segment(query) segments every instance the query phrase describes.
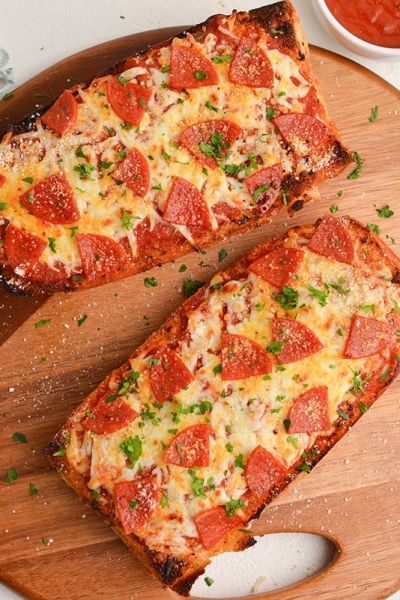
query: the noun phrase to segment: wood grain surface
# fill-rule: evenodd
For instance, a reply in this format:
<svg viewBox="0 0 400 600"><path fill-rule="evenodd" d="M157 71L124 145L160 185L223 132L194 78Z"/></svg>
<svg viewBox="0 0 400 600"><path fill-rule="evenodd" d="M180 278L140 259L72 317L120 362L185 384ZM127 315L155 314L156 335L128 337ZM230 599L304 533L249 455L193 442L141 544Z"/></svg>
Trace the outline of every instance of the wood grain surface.
<svg viewBox="0 0 400 600"><path fill-rule="evenodd" d="M322 85L330 112L350 147L366 162L359 179L348 180L345 174L321 188L322 200L308 205L293 220L282 214L274 223L214 248L201 257L195 254L151 272L159 284L150 290L143 285L143 274L112 285L73 294L59 294L39 300L0 294L1 328L0 371L0 579L34 600L128 600L134 597L143 600L172 599L178 597L153 580L108 527L51 471L41 450L66 419L67 415L112 369L120 365L139 344L166 319L184 299L181 291L184 275L206 282L216 270L227 267L260 241L292 225L314 221L337 203L340 214L347 213L366 223L376 223L392 249L400 255L400 93L373 74L346 59L314 47L310 58ZM302 474L262 515L252 527L257 534L294 531L322 534L332 539L339 549L334 560L324 571L292 587L272 593L275 600L330 600L334 598L368 600L384 599L400 587L400 382L394 384L309 475ZM110 42L66 59L38 76L16 91L11 99L0 103L0 130L36 106L39 94L54 96L67 86L88 78L124 56L176 33L176 28L134 35ZM390 219L379 218L376 209L388 204L395 213ZM20 478L10 484L5 481L8 469L17 469ZM24 433L27 444L12 440L14 432ZM379 106L379 119L369 122L372 107ZM224 246L229 256L218 264L218 252ZM180 264L188 265L185 274L179 273ZM37 487L37 494L30 494L30 483ZM47 324L38 328L37 323L49 319ZM87 315L83 325L78 321Z"/></svg>

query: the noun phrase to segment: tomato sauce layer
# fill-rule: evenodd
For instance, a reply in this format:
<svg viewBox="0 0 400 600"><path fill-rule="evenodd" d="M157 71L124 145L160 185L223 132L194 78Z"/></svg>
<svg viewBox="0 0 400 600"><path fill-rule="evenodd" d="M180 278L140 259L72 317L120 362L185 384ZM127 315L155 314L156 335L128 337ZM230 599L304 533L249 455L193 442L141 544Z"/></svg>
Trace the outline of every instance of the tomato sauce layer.
<svg viewBox="0 0 400 600"><path fill-rule="evenodd" d="M328 8L334 16L346 29L359 38L365 41L379 46L395 48L400 48L400 3L396 0L360 0L325 0Z"/></svg>

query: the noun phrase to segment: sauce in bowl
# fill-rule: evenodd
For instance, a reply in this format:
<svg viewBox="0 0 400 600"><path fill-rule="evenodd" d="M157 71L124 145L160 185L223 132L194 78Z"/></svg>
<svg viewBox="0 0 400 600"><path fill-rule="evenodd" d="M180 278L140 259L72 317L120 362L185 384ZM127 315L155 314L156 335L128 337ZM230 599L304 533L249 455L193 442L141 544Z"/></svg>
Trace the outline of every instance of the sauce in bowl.
<svg viewBox="0 0 400 600"><path fill-rule="evenodd" d="M345 27L350 33L367 42L375 45L392 48L400 48L400 0L325 0L326 4L330 11L339 23Z"/></svg>

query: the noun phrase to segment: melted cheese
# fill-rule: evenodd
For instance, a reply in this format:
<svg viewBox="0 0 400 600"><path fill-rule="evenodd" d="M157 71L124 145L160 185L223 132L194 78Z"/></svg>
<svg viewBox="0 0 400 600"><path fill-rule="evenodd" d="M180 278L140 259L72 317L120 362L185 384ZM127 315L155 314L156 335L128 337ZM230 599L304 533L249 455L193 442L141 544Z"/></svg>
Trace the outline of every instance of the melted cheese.
<svg viewBox="0 0 400 600"><path fill-rule="evenodd" d="M139 373L137 393L124 395L125 401L139 413L147 412L147 418L140 417L126 427L112 434L94 435L92 445L74 435L67 448L68 460L79 470L90 461L88 487L100 491L103 487L111 493L115 482L131 480L143 470L156 473L162 490L168 500L167 506L158 508L148 522L137 532L151 548L184 554L189 551L186 538L197 539L193 517L203 510L241 498L247 489L242 466L254 448L261 444L286 468L291 468L318 440L318 436L332 434L341 403L351 397L357 374L366 375L377 366L385 371L385 350L380 358L345 359L343 353L352 315L364 313L366 305L374 305L374 318L384 322L400 301L400 293L390 282L385 266L372 272L367 265L353 266L342 264L309 251L305 242L294 234L286 240L286 244L303 248L305 256L291 285L299 294L297 309L285 311L275 297L278 291L261 278L250 272L244 274L243 279L227 281L219 290L220 274L210 282L205 301L188 315L187 333L177 352L195 378L170 401L157 405L150 384L148 367L151 356L140 356L130 360L131 369ZM222 332L246 336L267 349L272 339L271 321L274 315L295 318L313 331L323 345L322 349L308 357L282 366L276 359L271 375L223 381L219 373ZM204 481L204 494L197 496L192 487L193 479L188 468L164 463L164 449L177 433L192 424L209 422L211 429L209 466L195 469L196 477ZM306 390L319 384L328 386L330 431L288 434L284 424L294 400ZM128 466L120 445L124 440L138 435L142 442L142 454L134 465ZM308 286L328 294L322 302ZM201 413L199 406L205 401L211 409Z"/></svg>

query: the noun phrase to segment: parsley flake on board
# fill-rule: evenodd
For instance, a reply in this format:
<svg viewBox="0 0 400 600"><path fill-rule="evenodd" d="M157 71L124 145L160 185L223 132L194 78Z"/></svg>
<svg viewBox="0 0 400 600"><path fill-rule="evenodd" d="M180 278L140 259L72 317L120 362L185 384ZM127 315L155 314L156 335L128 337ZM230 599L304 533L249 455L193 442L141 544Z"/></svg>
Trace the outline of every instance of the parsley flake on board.
<svg viewBox="0 0 400 600"><path fill-rule="evenodd" d="M34 485L36 484L30 483L29 486L29 491L30 495L37 495L38 493L38 488Z"/></svg>
<svg viewBox="0 0 400 600"><path fill-rule="evenodd" d="M364 161L361 157L358 152L354 151L351 152L351 153L357 165L355 169L347 176L347 179L351 180L359 178L360 174L363 169L365 165Z"/></svg>
<svg viewBox="0 0 400 600"><path fill-rule="evenodd" d="M145 287L149 288L150 287L157 287L158 283L156 278L154 277L148 277L144 279L144 283Z"/></svg>
<svg viewBox="0 0 400 600"><path fill-rule="evenodd" d="M19 474L17 470L15 469L9 469L7 472L5 479L6 482L8 483L12 483L12 482L17 480L19 476Z"/></svg>
<svg viewBox="0 0 400 600"><path fill-rule="evenodd" d="M389 218L393 216L394 215L394 211L390 209L388 204L386 204L386 205L379 209L376 209L376 211L379 217L382 218Z"/></svg>
<svg viewBox="0 0 400 600"><path fill-rule="evenodd" d="M183 283L183 293L186 298L188 298L197 292L198 290L199 289L205 285L205 282L200 281L191 279L190 278L186 278Z"/></svg>
<svg viewBox="0 0 400 600"><path fill-rule="evenodd" d="M51 319L44 319L40 321L39 320L36 324L35 322L35 327L36 329L41 327L51 322Z"/></svg>
<svg viewBox="0 0 400 600"><path fill-rule="evenodd" d="M27 440L25 434L18 432L16 432L12 435L12 439L15 441L22 443L27 443Z"/></svg>
<svg viewBox="0 0 400 600"><path fill-rule="evenodd" d="M86 315L85 313L79 320L78 318L78 326L80 327L85 321L88 317L87 313Z"/></svg>
<svg viewBox="0 0 400 600"><path fill-rule="evenodd" d="M378 118L379 110L378 106L376 106L371 109L371 111L370 116L368 120L371 122L373 122L377 120Z"/></svg>
<svg viewBox="0 0 400 600"><path fill-rule="evenodd" d="M379 235L381 234L381 230L379 226L375 224L371 223L367 223L367 227L374 233L377 235Z"/></svg>

